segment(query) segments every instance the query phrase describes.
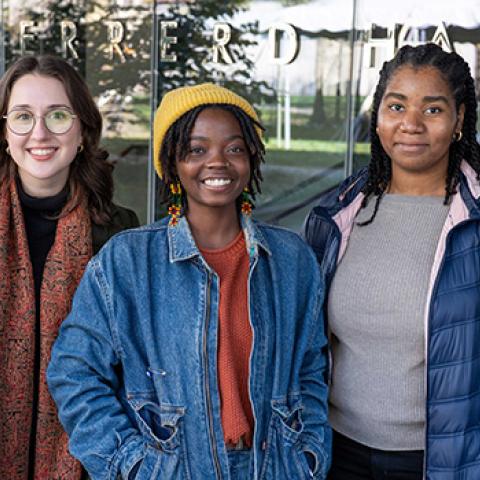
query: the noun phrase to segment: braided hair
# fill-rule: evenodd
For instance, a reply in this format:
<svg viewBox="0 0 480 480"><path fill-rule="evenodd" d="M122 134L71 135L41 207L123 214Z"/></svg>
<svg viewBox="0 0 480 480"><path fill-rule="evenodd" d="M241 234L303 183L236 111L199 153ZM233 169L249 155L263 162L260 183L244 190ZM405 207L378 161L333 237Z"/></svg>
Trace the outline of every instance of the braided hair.
<svg viewBox="0 0 480 480"><path fill-rule="evenodd" d="M159 185L161 202L168 204L174 200L169 185L173 182L179 181L176 169L176 160L183 161L189 152L191 131L199 114L204 110L210 108L217 108L230 112L236 119L240 127L249 152L250 164L250 178L247 186L251 197L255 200L255 195L261 192L260 184L263 179L259 166L264 162L265 148L256 128L260 128L263 132L264 127L249 116L240 108L234 105L226 104L204 104L196 107L188 111L170 126L164 138L161 148L160 159L163 178Z"/></svg>
<svg viewBox="0 0 480 480"><path fill-rule="evenodd" d="M452 143L449 150L449 160L446 179L444 205L448 204L452 195L456 193L456 188L460 178L460 164L464 158L477 174L477 180L480 175L480 146L476 140L477 105L474 82L467 63L459 54L446 52L440 47L432 42L415 47L407 45L401 48L392 60L384 63L380 74L380 78L374 95L370 127L371 149L371 158L368 168L368 179L362 190L365 196L361 207L364 208L372 195L377 197L371 218L358 225L367 225L372 222L377 213L379 204L389 185L392 173L391 160L383 148L376 130L377 128L378 110L388 83L397 69L403 66L410 66L414 68L427 67L433 67L437 69L449 86L454 97L457 112L462 104L466 105L465 110L461 139Z"/></svg>

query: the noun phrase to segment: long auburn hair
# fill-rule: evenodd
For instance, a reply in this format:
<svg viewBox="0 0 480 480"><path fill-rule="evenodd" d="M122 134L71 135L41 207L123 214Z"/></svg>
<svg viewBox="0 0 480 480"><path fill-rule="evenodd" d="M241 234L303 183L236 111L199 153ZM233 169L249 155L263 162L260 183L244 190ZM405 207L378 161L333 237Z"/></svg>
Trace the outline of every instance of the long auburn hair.
<svg viewBox="0 0 480 480"><path fill-rule="evenodd" d="M0 182L9 181L17 175L17 169L15 163L6 150L8 145L6 139L6 122L3 118L7 111L12 89L17 80L28 74L34 74L57 79L62 83L74 111L80 121L82 138L83 150L77 154L70 166L68 182L69 192L67 204L62 215L68 214L81 202L83 194L87 196L89 213L93 222L100 225L105 225L111 222L111 216L113 189L113 164L107 160L108 152L99 146L102 130L102 117L91 95L85 82L72 66L62 59L51 55L23 57L10 66L0 81L0 119L3 123L0 133Z"/></svg>
<svg viewBox="0 0 480 480"><path fill-rule="evenodd" d="M368 168L368 179L362 190L365 196L361 207L365 207L371 197L376 196L374 211L371 218L358 225L367 225L372 222L376 215L381 200L387 189L391 179L391 160L383 148L379 137L376 131L379 107L386 90L389 81L396 71L403 66L410 66L416 69L428 67L437 69L449 86L455 101L457 112L462 104L466 105L462 130L462 138L458 141L452 141L449 152L449 160L445 186L444 204L448 204L455 193L461 176L460 166L463 159L476 171L478 180L480 173L480 146L477 141L476 135L477 111L477 102L474 81L471 75L469 65L461 56L454 52L448 53L436 44L429 43L415 47L407 45L399 50L393 59L383 64L379 79L374 96L370 127L371 149L371 158Z"/></svg>

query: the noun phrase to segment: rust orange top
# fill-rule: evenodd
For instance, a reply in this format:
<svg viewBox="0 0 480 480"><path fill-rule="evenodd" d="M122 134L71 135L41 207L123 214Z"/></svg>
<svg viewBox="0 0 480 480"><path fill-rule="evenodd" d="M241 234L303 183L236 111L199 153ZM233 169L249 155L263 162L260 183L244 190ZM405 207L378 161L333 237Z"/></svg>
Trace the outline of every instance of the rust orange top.
<svg viewBox="0 0 480 480"><path fill-rule="evenodd" d="M242 230L237 237L227 246L216 250L200 250L206 261L219 277L220 281L219 317L218 336L218 379L221 402L221 417L225 443L236 445L242 437L247 447L251 447L254 423L248 388L249 376L249 362L253 339L252 331L248 316L248 302L247 289L249 266L249 258L246 248L244 236Z"/></svg>

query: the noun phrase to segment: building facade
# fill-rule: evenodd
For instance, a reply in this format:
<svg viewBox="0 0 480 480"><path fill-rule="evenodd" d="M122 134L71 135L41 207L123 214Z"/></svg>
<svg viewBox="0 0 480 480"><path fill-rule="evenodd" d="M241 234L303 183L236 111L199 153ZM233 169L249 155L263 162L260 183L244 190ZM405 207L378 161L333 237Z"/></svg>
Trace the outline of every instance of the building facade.
<svg viewBox="0 0 480 480"><path fill-rule="evenodd" d="M135 209L143 222L152 221L164 212L157 199L156 182L151 160L150 128L153 114L164 92L178 86L208 81L220 83L235 90L255 103L267 128L266 140L267 152L262 195L258 198L256 215L267 221L299 230L306 213L320 193L333 186L355 169L369 161L368 129L370 105L381 65L403 45L434 41L447 50L455 50L469 62L476 84L480 86L480 0L436 0L389 2L378 0L229 0L166 1L144 0L41 0L35 3L24 0L1 0L0 74L20 55L54 53L68 59L84 76L95 97L104 118L103 142L115 163L116 201Z"/></svg>

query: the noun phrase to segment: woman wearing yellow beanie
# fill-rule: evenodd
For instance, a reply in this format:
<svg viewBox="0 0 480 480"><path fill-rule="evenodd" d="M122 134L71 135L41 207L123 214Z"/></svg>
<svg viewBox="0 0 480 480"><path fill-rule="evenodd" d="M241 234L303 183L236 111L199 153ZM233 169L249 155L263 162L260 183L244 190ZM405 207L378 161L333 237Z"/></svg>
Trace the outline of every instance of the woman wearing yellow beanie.
<svg viewBox="0 0 480 480"><path fill-rule="evenodd" d="M49 386L58 406L60 418L70 437L70 451L81 461L93 479L180 479L185 480L324 479L329 465L331 433L326 423L325 348L322 314L323 286L314 255L297 235L283 229L262 224L251 219L252 199L259 188L264 149L261 137L263 129L252 106L245 99L224 88L211 84L179 88L165 95L154 119L154 163L162 182L162 198L170 203L168 219L116 236L90 264L75 297L73 311L63 324L48 372Z"/></svg>

